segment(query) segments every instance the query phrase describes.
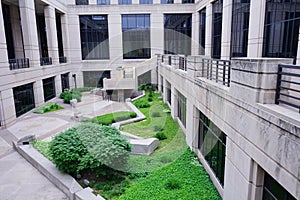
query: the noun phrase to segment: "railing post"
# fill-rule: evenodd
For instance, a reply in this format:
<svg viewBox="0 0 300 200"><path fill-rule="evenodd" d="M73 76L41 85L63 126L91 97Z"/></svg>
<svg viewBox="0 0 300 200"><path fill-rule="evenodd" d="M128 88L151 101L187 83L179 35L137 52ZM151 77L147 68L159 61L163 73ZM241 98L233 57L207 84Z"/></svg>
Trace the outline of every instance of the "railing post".
<svg viewBox="0 0 300 200"><path fill-rule="evenodd" d="M279 63L278 67L277 80L276 87L275 100L275 104L279 104L280 93L280 89L282 76L281 71L282 73L282 67Z"/></svg>
<svg viewBox="0 0 300 200"><path fill-rule="evenodd" d="M230 79L231 69L231 61L228 61L228 75L227 84L228 88L230 85L230 81L231 77ZM224 77L226 77L226 71L225 69L224 75L225 73ZM226 69L226 67L224 68ZM226 81L226 78L225 79Z"/></svg>

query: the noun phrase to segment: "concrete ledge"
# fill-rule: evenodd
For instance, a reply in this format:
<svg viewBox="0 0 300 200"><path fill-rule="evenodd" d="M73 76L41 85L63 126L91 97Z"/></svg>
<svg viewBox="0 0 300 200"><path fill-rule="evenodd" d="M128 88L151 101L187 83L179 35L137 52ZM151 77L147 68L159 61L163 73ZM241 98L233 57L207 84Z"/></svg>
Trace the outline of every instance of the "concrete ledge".
<svg viewBox="0 0 300 200"><path fill-rule="evenodd" d="M31 145L19 145L15 142L12 143L17 152L21 155L30 163L41 173L53 183L57 187L63 192L65 193L70 200L91 200L89 199L98 200L105 200L100 195L96 196L93 194L91 189L83 189L75 179L71 176L67 174L60 172L56 166L50 161L40 153Z"/></svg>
<svg viewBox="0 0 300 200"><path fill-rule="evenodd" d="M148 155L152 154L154 150L158 147L159 141L157 138L148 138L146 139L131 139L129 140L131 145L132 145L131 153L135 155Z"/></svg>

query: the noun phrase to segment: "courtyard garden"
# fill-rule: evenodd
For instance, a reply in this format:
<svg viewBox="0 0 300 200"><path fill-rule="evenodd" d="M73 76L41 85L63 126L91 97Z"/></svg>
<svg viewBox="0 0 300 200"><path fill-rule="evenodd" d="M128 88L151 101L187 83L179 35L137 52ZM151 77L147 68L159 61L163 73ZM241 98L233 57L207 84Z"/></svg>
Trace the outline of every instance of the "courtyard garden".
<svg viewBox="0 0 300 200"><path fill-rule="evenodd" d="M53 138L51 142L37 141L33 144L41 153L57 165L60 170L73 176L84 187L88 186L93 188L95 194L99 194L106 199L178 199L220 199L219 195L212 183L209 177L193 152L190 151L185 142L185 137L183 132L178 125L172 118L168 106L163 103L161 95L148 89L145 96L132 103L146 116L145 120L121 126L120 130L126 132L145 138L150 138L155 137L159 139L159 146L150 156L138 155L134 155L130 154L131 145L127 139L121 135L119 130L111 126L112 123L137 117L134 112L117 112L95 117L67 130L60 133Z"/></svg>

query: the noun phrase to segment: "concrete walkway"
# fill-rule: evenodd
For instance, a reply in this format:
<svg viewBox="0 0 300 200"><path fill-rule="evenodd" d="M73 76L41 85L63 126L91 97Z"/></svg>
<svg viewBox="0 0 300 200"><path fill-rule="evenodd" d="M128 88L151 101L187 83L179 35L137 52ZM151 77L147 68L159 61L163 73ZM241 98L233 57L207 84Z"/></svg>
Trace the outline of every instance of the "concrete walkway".
<svg viewBox="0 0 300 200"><path fill-rule="evenodd" d="M74 120L74 112L80 112L83 116L92 117L118 111L128 111L129 109L125 103L103 101L101 97L87 93L83 95L82 102L78 103L75 109L67 104L63 104L61 99L52 100L65 108L59 111L43 114L36 114L31 111L20 117L16 123L8 128L0 131L0 169L1 173L0 180L0 199L3 200L36 200L34 199L56 200L67 199L65 195L23 158L16 152L12 149L12 141L15 141L25 136L35 134L39 139L48 140L54 135L78 123L78 122Z"/></svg>

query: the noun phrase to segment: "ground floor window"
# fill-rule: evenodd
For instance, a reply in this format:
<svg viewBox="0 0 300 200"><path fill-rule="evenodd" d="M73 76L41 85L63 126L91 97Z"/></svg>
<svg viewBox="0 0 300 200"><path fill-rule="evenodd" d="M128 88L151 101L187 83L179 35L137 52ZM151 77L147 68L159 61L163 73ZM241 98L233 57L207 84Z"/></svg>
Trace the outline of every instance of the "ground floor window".
<svg viewBox="0 0 300 200"><path fill-rule="evenodd" d="M216 176L221 184L222 186L224 183L224 175L225 163L226 141L226 137L225 133L220 130L212 121L201 112L200 111L199 128L199 136L198 147L201 151L202 154L209 165L214 172Z"/></svg>
<svg viewBox="0 0 300 200"><path fill-rule="evenodd" d="M85 71L84 73L83 71L83 76L84 86L87 87L96 87L103 88L103 79L106 78L110 79L110 71Z"/></svg>
<svg viewBox="0 0 300 200"><path fill-rule="evenodd" d="M186 97L182 95L182 94L178 92L178 117L184 126L186 126Z"/></svg>
<svg viewBox="0 0 300 200"><path fill-rule="evenodd" d="M171 85L168 81L166 85L167 98L167 102L171 105Z"/></svg>
<svg viewBox="0 0 300 200"><path fill-rule="evenodd" d="M163 76L161 76L161 90L162 94L164 91L163 78Z"/></svg>
<svg viewBox="0 0 300 200"><path fill-rule="evenodd" d="M66 74L62 74L61 77L61 81L62 91L63 91L70 88L69 85L69 73L64 73Z"/></svg>
<svg viewBox="0 0 300 200"><path fill-rule="evenodd" d="M272 178L269 174L265 173L264 181L263 200L296 200L293 196L280 185L276 180Z"/></svg>
<svg viewBox="0 0 300 200"><path fill-rule="evenodd" d="M29 83L29 84L24 85L13 88L13 92L14 98L15 107L16 115L17 117L27 112L35 107L34 95L33 88L33 83Z"/></svg>
<svg viewBox="0 0 300 200"><path fill-rule="evenodd" d="M44 100L47 101L55 97L56 96L55 87L55 78L53 77L49 77L51 78L43 79L43 84L44 96Z"/></svg>

